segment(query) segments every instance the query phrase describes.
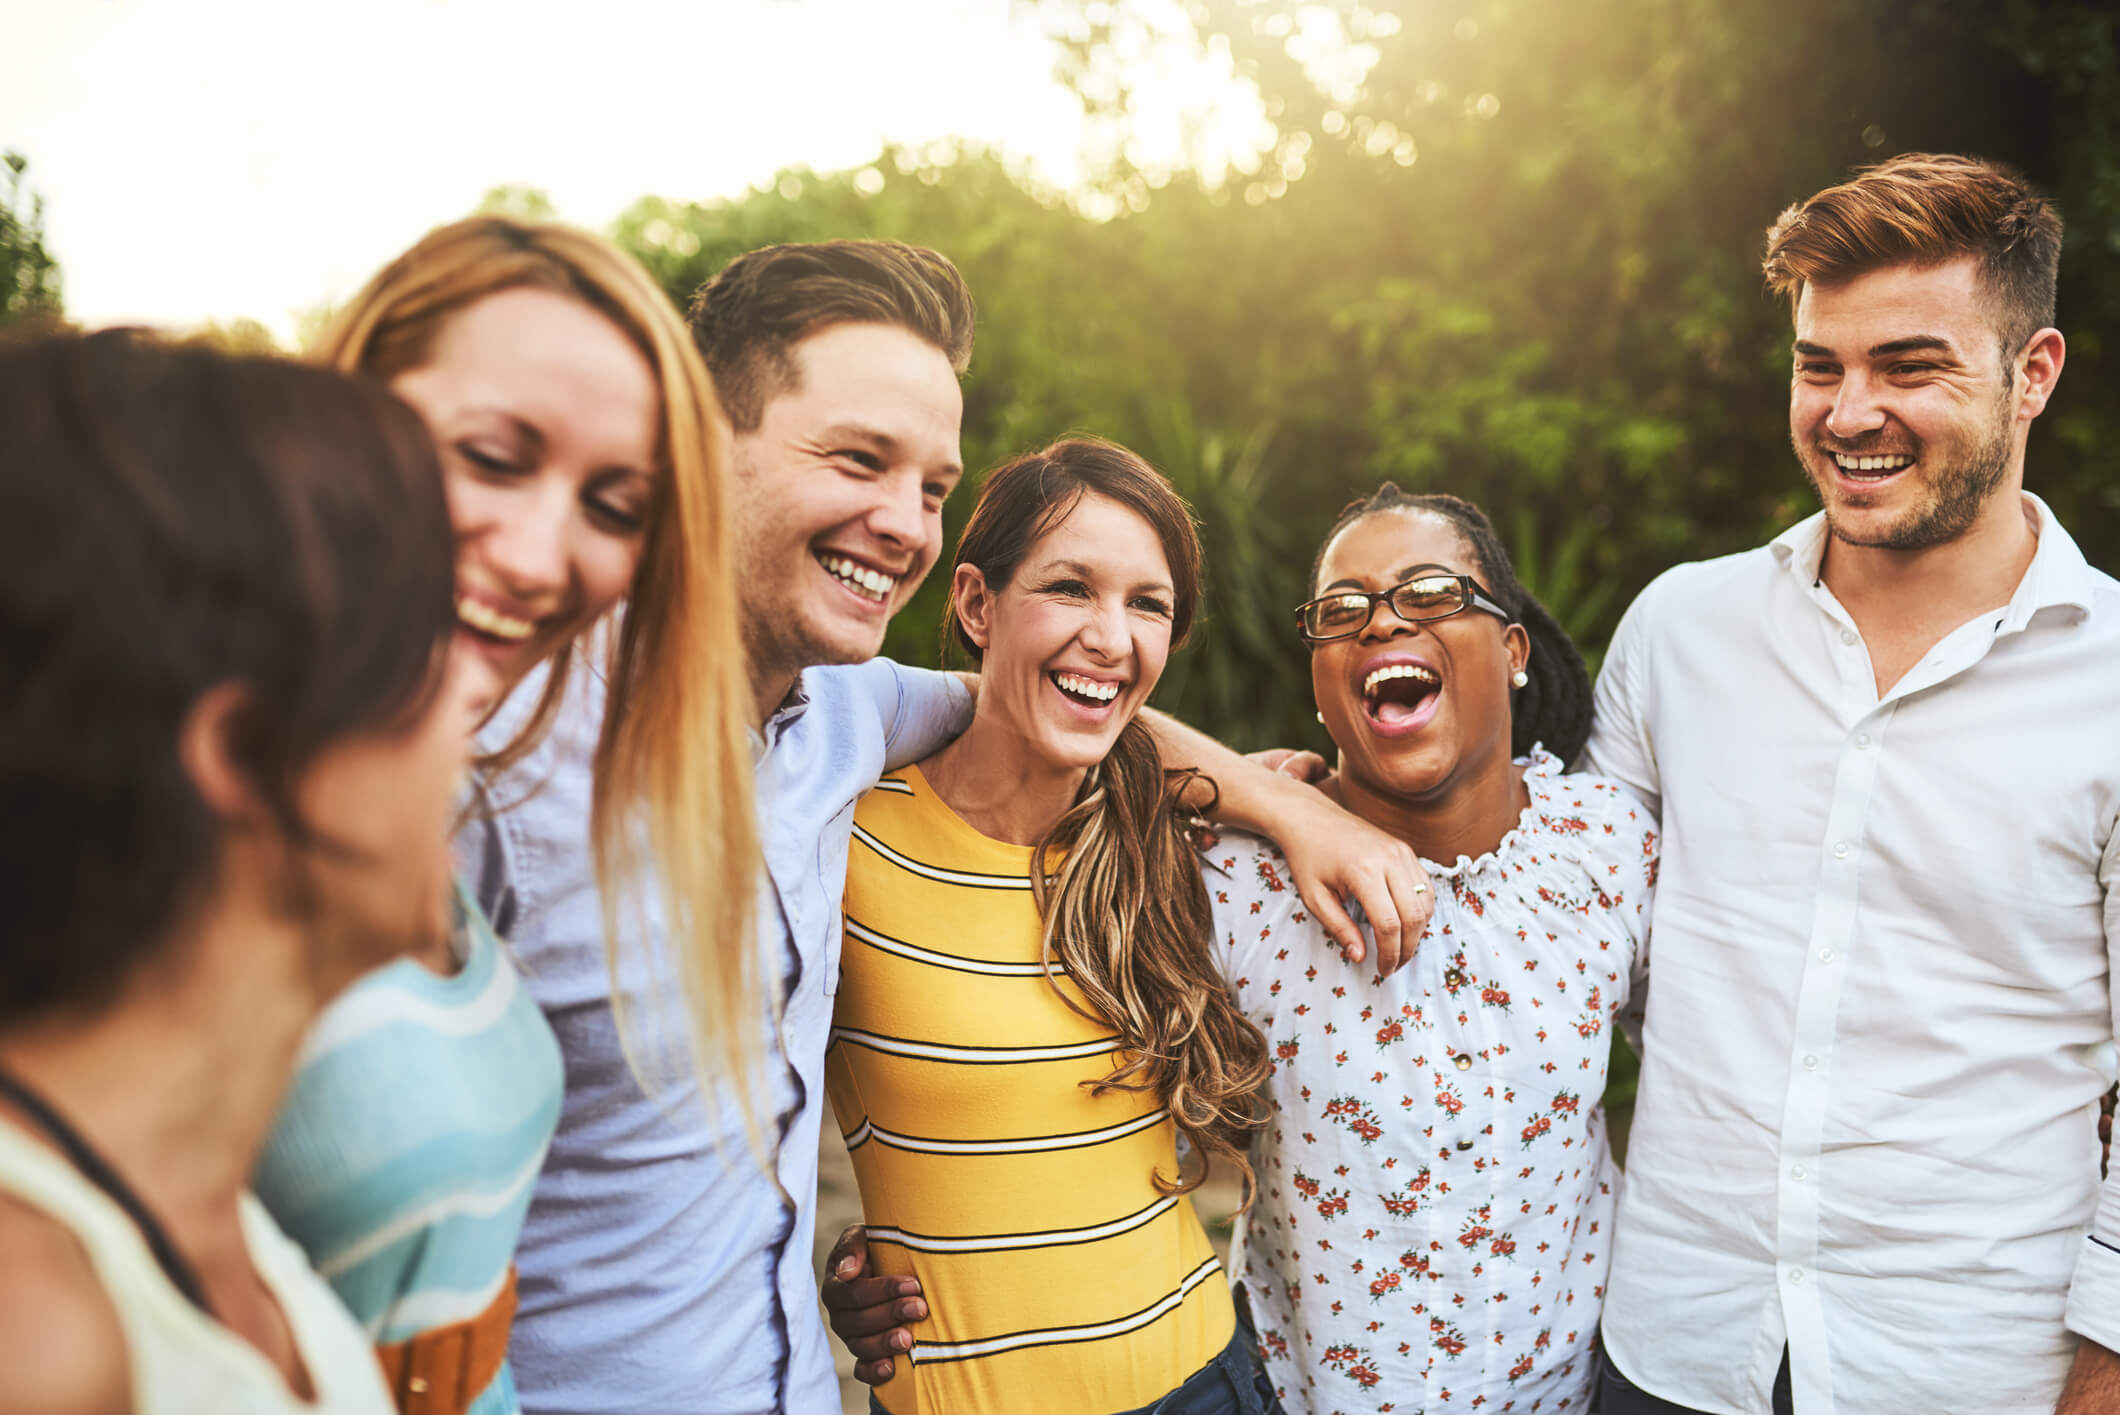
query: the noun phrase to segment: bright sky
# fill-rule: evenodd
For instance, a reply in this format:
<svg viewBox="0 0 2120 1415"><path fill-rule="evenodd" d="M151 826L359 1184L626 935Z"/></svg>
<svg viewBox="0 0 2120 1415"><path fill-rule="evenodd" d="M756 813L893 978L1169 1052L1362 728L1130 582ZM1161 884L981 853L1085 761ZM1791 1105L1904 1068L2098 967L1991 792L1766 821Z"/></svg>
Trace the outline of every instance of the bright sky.
<svg viewBox="0 0 2120 1415"><path fill-rule="evenodd" d="M347 296L379 265L432 225L468 212L490 186L516 182L546 190L562 218L600 229L641 195L697 200L737 194L791 163L831 171L866 164L888 140L920 144L955 134L996 145L1062 187L1074 180L1085 135L1079 104L1052 80L1053 49L1033 17L1001 0L0 0L0 145L28 156L30 184L47 199L47 244L61 264L67 313L83 323L140 322L174 326L249 316L288 336L301 312ZM1151 152L1175 153L1187 118L1229 92L1226 78L1193 70L1167 84L1168 105L1139 134ZM1213 125L1253 133L1263 121L1254 106Z"/></svg>

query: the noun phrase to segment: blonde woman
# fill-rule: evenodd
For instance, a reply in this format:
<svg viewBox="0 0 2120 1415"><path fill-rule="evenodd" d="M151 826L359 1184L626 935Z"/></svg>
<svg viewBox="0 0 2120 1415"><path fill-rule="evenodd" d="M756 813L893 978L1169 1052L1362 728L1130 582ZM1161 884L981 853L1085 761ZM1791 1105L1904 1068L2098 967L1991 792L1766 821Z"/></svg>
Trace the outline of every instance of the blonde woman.
<svg viewBox="0 0 2120 1415"><path fill-rule="evenodd" d="M596 749L591 853L603 888L611 970L624 968L619 914L653 906L669 921L669 974L682 979L688 1025L680 1043L692 1067L743 1075L755 1050L756 970L746 947L755 851L746 727L750 698L730 578L729 527L723 503L727 432L709 381L682 324L644 271L601 239L560 226L479 217L435 230L382 270L336 319L315 350L320 361L381 380L420 412L440 451L454 539L458 643L486 658L507 686L544 674L534 707L486 765L503 766L535 748L573 680L598 679L605 701ZM261 1195L378 1342L404 1410L507 1415L518 1408L504 1353L516 1297L511 1256L562 1106L562 1061L550 1027L498 945L472 889L458 885L455 930L439 947L365 978L321 1019L256 1181ZM506 848L492 814L493 800L460 833L460 860ZM588 634L622 599L627 609L612 633Z"/></svg>

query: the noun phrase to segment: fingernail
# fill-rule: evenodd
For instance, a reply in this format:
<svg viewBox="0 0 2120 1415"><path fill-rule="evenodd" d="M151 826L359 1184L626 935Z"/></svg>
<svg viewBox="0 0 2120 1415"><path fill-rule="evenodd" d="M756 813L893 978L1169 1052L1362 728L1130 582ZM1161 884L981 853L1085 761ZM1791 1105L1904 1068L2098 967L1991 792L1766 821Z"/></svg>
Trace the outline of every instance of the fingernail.
<svg viewBox="0 0 2120 1415"><path fill-rule="evenodd" d="M890 1339L890 1343L893 1349L901 1352L909 1350L913 1340L908 1333L900 1331L893 1333Z"/></svg>
<svg viewBox="0 0 2120 1415"><path fill-rule="evenodd" d="M897 1288L900 1295L909 1297L917 1295L920 1290L918 1280L910 1278L905 1278L898 1281Z"/></svg>
<svg viewBox="0 0 2120 1415"><path fill-rule="evenodd" d="M852 1278L858 1270L858 1264L853 1258L849 1257L841 1260L835 1269L835 1275L842 1279Z"/></svg>

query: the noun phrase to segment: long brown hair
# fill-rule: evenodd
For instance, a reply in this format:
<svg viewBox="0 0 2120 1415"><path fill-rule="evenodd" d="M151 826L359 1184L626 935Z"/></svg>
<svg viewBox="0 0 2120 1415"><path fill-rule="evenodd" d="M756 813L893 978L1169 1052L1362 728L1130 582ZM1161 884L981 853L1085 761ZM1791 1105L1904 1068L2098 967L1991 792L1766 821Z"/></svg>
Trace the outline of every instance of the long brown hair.
<svg viewBox="0 0 2120 1415"><path fill-rule="evenodd" d="M592 836L619 1035L638 1078L651 1085L634 1051L619 974L619 938L648 931L621 929L621 905L637 912L649 873L656 874L687 1010L689 1057L702 1074L726 1073L750 1115L758 1069L760 976L751 929L757 850L747 729L754 707L740 631L726 495L729 431L706 370L675 310L638 264L595 235L556 224L480 216L437 228L381 270L333 320L313 352L321 362L386 380L423 365L447 319L487 295L528 286L576 298L608 319L638 347L655 372L661 395L660 478L619 632L609 637L608 696L594 763ZM493 771L517 761L543 738L562 700L576 644L557 650L538 707L516 738L481 764Z"/></svg>
<svg viewBox="0 0 2120 1415"><path fill-rule="evenodd" d="M1153 1091L1167 1104L1175 1123L1204 1158L1228 1160L1243 1177L1247 1201L1254 1180L1244 1142L1266 1119L1259 1089L1269 1070L1265 1037L1237 1008L1211 955L1213 917L1178 797L1195 772L1166 770L1153 735L1137 717L1124 726L1106 759L1090 771L1076 800L1033 850L1030 880L1041 913L1047 978L1068 1006L1116 1025L1122 1041L1121 1064L1093 1088ZM1202 554L1189 509L1165 479L1132 451L1102 440L1074 437L1009 462L989 474L958 546L954 564L976 566L994 592L1007 586L1036 542L1063 521L1085 495L1102 495L1136 513L1157 533L1173 582L1172 646L1181 645L1198 610ZM953 588L945 629L975 661L983 656L957 615ZM1204 1169L1190 1179L1154 1177L1164 1193L1186 1192L1205 1179ZM1058 962L1090 1004L1085 1010L1061 989L1052 971Z"/></svg>

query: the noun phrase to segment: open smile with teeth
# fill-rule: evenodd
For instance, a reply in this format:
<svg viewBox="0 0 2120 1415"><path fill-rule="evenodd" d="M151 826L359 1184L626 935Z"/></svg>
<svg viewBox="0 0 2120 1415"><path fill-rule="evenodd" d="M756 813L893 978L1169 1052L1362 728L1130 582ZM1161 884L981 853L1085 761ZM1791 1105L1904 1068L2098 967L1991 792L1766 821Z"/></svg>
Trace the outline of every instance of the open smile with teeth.
<svg viewBox="0 0 2120 1415"><path fill-rule="evenodd" d="M466 627L489 637L511 642L519 642L530 637L536 628L535 622L514 617L472 598L460 596L456 602L457 617Z"/></svg>
<svg viewBox="0 0 2120 1415"><path fill-rule="evenodd" d="M1830 454L1841 473L1853 481L1882 481L1914 464L1915 458L1904 454L1853 456L1835 452Z"/></svg>
<svg viewBox="0 0 2120 1415"><path fill-rule="evenodd" d="M875 603L886 603L899 581L899 577L888 575L836 554L820 552L815 557L823 568L854 592Z"/></svg>
<svg viewBox="0 0 2120 1415"><path fill-rule="evenodd" d="M1112 702L1121 690L1122 684L1115 682L1100 682L1067 672L1054 672L1048 676L1056 687L1064 694L1090 705L1103 705Z"/></svg>
<svg viewBox="0 0 2120 1415"><path fill-rule="evenodd" d="M1362 689L1364 706L1371 719L1382 727L1400 727L1415 723L1441 688L1441 678L1435 671L1422 665L1402 663L1379 666L1364 677Z"/></svg>

